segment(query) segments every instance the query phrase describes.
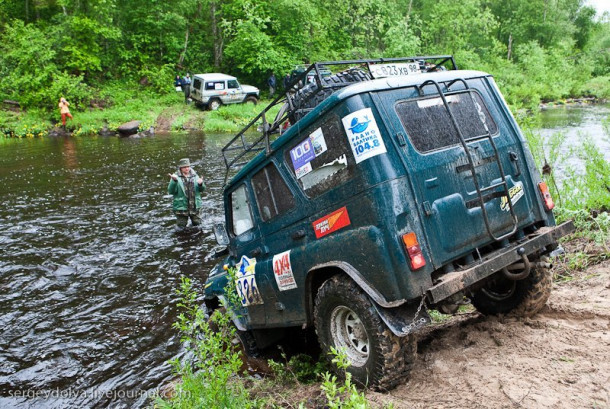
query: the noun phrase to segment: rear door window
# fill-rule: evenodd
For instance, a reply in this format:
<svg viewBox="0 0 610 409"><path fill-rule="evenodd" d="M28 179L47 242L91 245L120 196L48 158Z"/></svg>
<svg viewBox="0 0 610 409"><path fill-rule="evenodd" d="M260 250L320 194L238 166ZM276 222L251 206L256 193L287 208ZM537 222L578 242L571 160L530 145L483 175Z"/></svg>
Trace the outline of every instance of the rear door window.
<svg viewBox="0 0 610 409"><path fill-rule="evenodd" d="M228 80L227 83L229 89L235 89L239 88L239 84L237 80Z"/></svg>
<svg viewBox="0 0 610 409"><path fill-rule="evenodd" d="M285 159L289 169L293 172L300 186L309 198L316 197L329 190L343 184L353 178L355 174L355 161L344 129L338 116L332 115L323 123L310 128L298 142L290 148L286 150Z"/></svg>
<svg viewBox="0 0 610 409"><path fill-rule="evenodd" d="M201 89L201 85L202 81L200 79L196 78L195 77L193 84L194 89L200 90Z"/></svg>
<svg viewBox="0 0 610 409"><path fill-rule="evenodd" d="M295 200L294 196L284 181L274 163L270 163L252 177L252 182L259 211L263 221L267 221L285 213L295 207Z"/></svg>
<svg viewBox="0 0 610 409"><path fill-rule="evenodd" d="M412 144L419 151L424 153L455 145L460 144L458 133L440 97L434 97L401 102L396 105L396 110ZM477 92L471 91L446 96L449 107L465 139L483 136L488 132L492 135L498 134L498 129L481 97Z"/></svg>

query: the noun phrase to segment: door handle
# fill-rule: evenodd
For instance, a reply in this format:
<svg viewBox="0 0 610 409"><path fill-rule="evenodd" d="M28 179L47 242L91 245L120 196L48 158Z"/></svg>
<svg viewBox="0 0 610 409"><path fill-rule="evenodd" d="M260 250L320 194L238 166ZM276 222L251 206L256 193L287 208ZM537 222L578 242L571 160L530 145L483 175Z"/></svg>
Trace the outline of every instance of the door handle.
<svg viewBox="0 0 610 409"><path fill-rule="evenodd" d="M291 234L291 238L294 240L298 240L304 238L306 235L306 233L304 229L301 229L296 231Z"/></svg>
<svg viewBox="0 0 610 409"><path fill-rule="evenodd" d="M259 247L258 247L254 249L249 253L251 257L256 257L260 255L262 253L262 249Z"/></svg>

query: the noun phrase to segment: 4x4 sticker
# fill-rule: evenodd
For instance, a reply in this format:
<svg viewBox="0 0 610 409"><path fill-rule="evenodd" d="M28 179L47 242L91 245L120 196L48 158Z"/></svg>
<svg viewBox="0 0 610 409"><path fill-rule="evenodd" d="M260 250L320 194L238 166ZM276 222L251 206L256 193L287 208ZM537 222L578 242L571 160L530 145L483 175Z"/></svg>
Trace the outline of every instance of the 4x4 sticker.
<svg viewBox="0 0 610 409"><path fill-rule="evenodd" d="M513 205L515 205L524 194L523 183L518 181L514 186L509 189L509 196ZM501 199L500 206L502 211L508 211L510 208L508 204L508 200L506 196L502 196Z"/></svg>
<svg viewBox="0 0 610 409"><path fill-rule="evenodd" d="M273 266L274 276L277 284L280 291L283 291L297 288L297 286L293 273L291 266L290 255L290 250L278 254L273 257Z"/></svg>
<svg viewBox="0 0 610 409"><path fill-rule="evenodd" d="M258 290L255 276L256 258L251 259L243 255L240 262L236 264L237 274L235 282L237 291L243 306L258 304L263 304L263 301Z"/></svg>
<svg viewBox="0 0 610 409"><path fill-rule="evenodd" d="M386 152L386 148L375 120L371 108L364 108L342 118L343 125L349 140L356 163L360 163L362 161Z"/></svg>
<svg viewBox="0 0 610 409"><path fill-rule="evenodd" d="M336 231L351 224L348 213L346 207L343 207L322 218L312 223L315 232L316 238L320 238Z"/></svg>

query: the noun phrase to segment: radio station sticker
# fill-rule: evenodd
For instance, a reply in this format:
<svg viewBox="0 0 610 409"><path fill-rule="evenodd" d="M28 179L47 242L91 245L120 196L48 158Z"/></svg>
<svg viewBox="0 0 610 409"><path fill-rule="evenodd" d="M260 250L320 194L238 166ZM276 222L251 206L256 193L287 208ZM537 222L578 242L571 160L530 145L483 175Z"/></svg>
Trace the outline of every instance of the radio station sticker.
<svg viewBox="0 0 610 409"><path fill-rule="evenodd" d="M367 159L387 152L385 145L380 132L370 108L364 108L342 118L343 125L349 140L355 160L357 164Z"/></svg>
<svg viewBox="0 0 610 409"><path fill-rule="evenodd" d="M346 207L343 207L319 219L312 223L315 233L317 239L321 238L351 224L348 213Z"/></svg>
<svg viewBox="0 0 610 409"><path fill-rule="evenodd" d="M310 138L314 151L315 157L319 156L326 151L327 151L327 147L323 133L320 127L310 134Z"/></svg>
<svg viewBox="0 0 610 409"><path fill-rule="evenodd" d="M299 168L295 170L295 174L298 180L299 179L301 178L312 171L312 167L310 162L308 162L308 163Z"/></svg>
<svg viewBox="0 0 610 409"><path fill-rule="evenodd" d="M509 189L509 195L511 202L513 206L524 196L524 190L522 182L517 182L514 186ZM500 207L502 211L509 211L510 207L508 203L508 200L506 196L501 196Z"/></svg>
<svg viewBox="0 0 610 409"><path fill-rule="evenodd" d="M291 250L289 250L279 254L273 256L273 266L274 276L277 284L280 291L284 291L297 288L297 285L293 273L291 265L290 254Z"/></svg>
<svg viewBox="0 0 610 409"><path fill-rule="evenodd" d="M258 288L255 276L256 261L255 257L251 259L246 256L242 256L240 262L236 264L236 270L237 270L235 282L237 292L243 306L246 306L258 304L264 304Z"/></svg>

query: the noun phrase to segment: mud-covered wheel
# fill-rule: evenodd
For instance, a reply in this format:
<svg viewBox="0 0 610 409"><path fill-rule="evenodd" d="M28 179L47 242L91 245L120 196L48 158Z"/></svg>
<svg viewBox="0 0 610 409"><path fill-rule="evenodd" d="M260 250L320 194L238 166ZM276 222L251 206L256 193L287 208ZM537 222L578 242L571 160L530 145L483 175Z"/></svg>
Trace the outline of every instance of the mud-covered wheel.
<svg viewBox="0 0 610 409"><path fill-rule="evenodd" d="M532 267L530 273L525 279L517 281L509 280L501 271L494 274L486 284L471 297L472 304L480 312L487 315L506 314L527 317L534 315L542 309L546 303L550 295L552 287L552 274L550 269L541 267Z"/></svg>
<svg viewBox="0 0 610 409"><path fill-rule="evenodd" d="M331 347L343 350L352 364L348 369L354 380L359 384L377 389L390 389L404 380L412 368L416 356L417 344L414 336L396 337L381 320L368 296L345 275L336 275L325 282L316 295L314 314L316 331L323 355L337 374L342 375L332 363Z"/></svg>
<svg viewBox="0 0 610 409"><path fill-rule="evenodd" d="M213 111L218 110L221 105L221 104L220 100L216 99L212 99L214 100L209 101L208 105L208 109Z"/></svg>
<svg viewBox="0 0 610 409"><path fill-rule="evenodd" d="M245 103L250 103L254 105L257 105L258 101L258 99L254 96L249 96L245 99Z"/></svg>

